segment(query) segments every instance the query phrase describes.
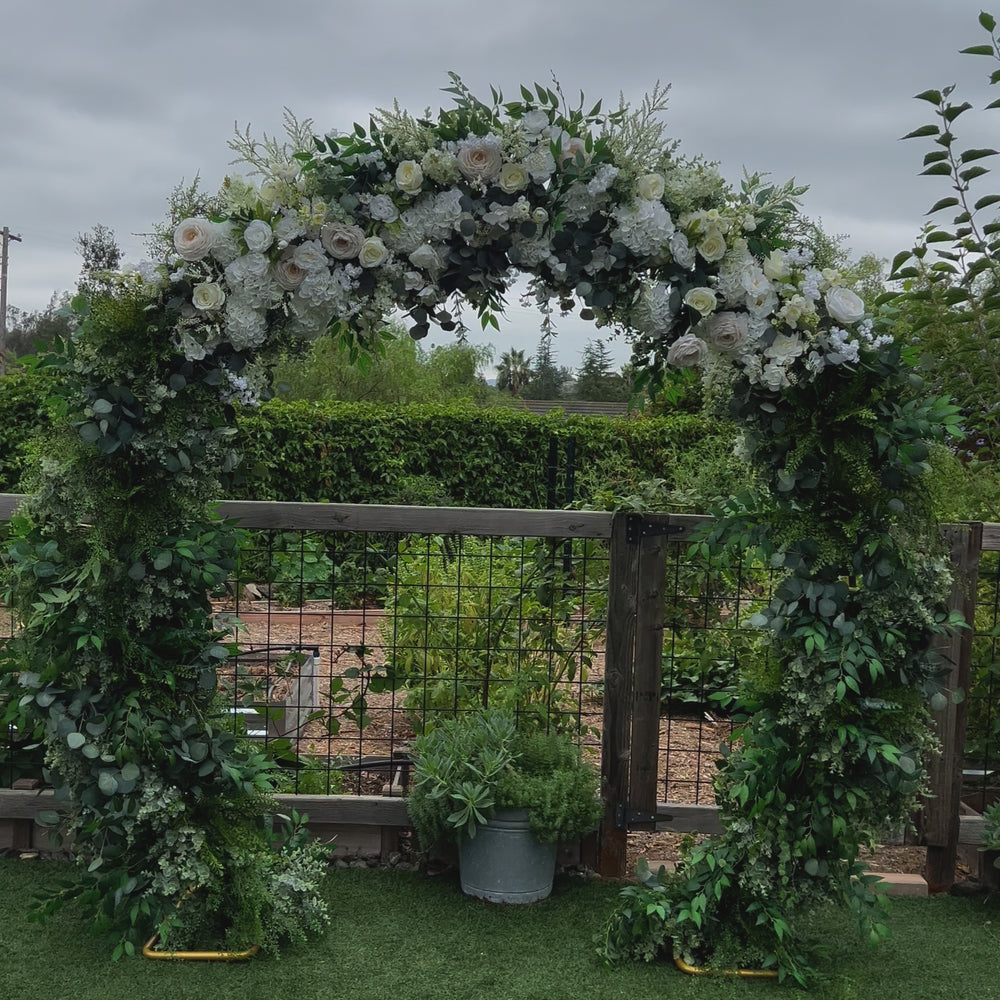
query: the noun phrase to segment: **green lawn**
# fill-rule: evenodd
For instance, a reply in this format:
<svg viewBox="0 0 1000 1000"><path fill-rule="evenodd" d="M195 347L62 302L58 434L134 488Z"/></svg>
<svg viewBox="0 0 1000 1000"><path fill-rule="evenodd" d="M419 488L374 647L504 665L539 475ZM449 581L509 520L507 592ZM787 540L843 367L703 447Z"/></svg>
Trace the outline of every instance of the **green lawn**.
<svg viewBox="0 0 1000 1000"><path fill-rule="evenodd" d="M309 951L292 952L278 961L258 960L237 964L151 962L140 958L111 963L107 944L94 939L68 910L46 926L26 923L30 896L37 883L59 867L51 862L0 860L0 999L7 1000L318 1000L365 997L374 1000L426 1000L455 997L464 1000L611 1000L669 1000L790 996L800 991L771 982L691 977L664 963L605 968L596 956L591 939L610 910L619 887L612 884L560 876L551 899L528 907L494 907L462 896L455 879L381 870L332 870L328 887L334 918L330 933ZM1000 899L975 898L898 899L893 906L894 937L875 952L857 942L842 914L833 911L816 917L814 931L826 948L822 966L827 979L810 995L839 1000L1000 1000Z"/></svg>

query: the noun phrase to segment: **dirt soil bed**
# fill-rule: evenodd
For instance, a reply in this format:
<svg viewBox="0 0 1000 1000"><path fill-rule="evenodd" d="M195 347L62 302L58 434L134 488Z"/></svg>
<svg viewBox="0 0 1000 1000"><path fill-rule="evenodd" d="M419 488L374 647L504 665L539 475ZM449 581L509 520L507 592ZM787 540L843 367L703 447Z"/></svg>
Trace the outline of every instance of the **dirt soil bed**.
<svg viewBox="0 0 1000 1000"><path fill-rule="evenodd" d="M320 602L297 609L279 608L265 601L242 602L239 642L246 650L279 645L310 647L319 652L320 692L329 691L331 678L362 667L362 657L370 666L384 663L379 611L371 609L330 613L329 606ZM345 771L345 791L380 795L391 781L406 780L404 775L384 762L404 751L415 732L401 692L368 695L370 721L361 732L351 720L341 719L339 731L332 734L321 720L307 722L294 741L296 752L316 758L316 762L377 761L373 769ZM663 717L660 721L658 779L661 799L692 804L714 805L710 783L719 745L727 739L731 728L728 721L707 716ZM641 856L656 862L676 861L685 834L632 832L629 836L629 870ZM926 849L906 844L881 845L867 861L874 871L922 875ZM590 752L599 757L600 700L597 688L584 692L583 707L594 730L586 739ZM603 670L602 657L598 656L589 679L599 680ZM221 616L232 615L232 608L218 607Z"/></svg>

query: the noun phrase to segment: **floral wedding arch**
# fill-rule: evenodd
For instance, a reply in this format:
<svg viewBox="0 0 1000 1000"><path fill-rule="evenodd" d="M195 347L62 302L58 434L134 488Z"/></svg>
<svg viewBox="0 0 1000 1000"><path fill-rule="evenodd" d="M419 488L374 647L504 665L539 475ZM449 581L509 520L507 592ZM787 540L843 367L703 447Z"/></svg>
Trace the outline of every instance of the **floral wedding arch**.
<svg viewBox="0 0 1000 1000"><path fill-rule="evenodd" d="M859 877L858 849L885 823L907 818L923 782L923 754L931 747L925 702L937 683L928 641L946 625L936 603L947 580L921 484L931 442L956 419L951 407L916 396L900 349L837 269L821 266L792 239L797 188L769 186L752 176L734 193L709 163L678 157L659 120L662 90L635 109L568 108L559 91L522 88L519 101L481 103L453 76L455 107L434 118L384 110L349 134L317 137L290 117L288 143L238 136L232 145L258 178L228 177L217 196L186 208L167 232L163 261L124 278L119 294L87 303L79 334L46 362L57 368L70 434L44 461L35 496L17 516L5 558L8 597L25 626L7 654L7 718L45 738L49 773L69 808L64 823L90 866L79 884L55 896L89 903L127 951L193 890L206 894L216 919L236 900L227 929L236 945L262 936L273 945L322 928L326 912L316 890L316 860L294 837L276 861L260 822L270 785L266 762L212 720L215 669L228 652L212 629L206 592L226 578L235 558L232 536L206 512L236 460L231 447L233 402L251 405L268 390L261 362L292 341L332 332L357 351L376 350L386 317L404 312L414 337L462 327L463 305L494 326L513 276L521 273L542 313L571 309L630 336L641 381L655 392L669 366L703 366L724 375L746 456L762 473L762 497L734 500L702 550L753 549L781 574L771 605L755 622L772 633L769 668L743 681L753 712L715 782L727 832L693 849L677 879L652 890L662 919L640 942L627 905L610 918L603 950L608 957L650 953L669 939L689 961L762 963L802 979L809 971L791 920L810 901L833 897L851 903L866 931L881 932L879 900Z"/></svg>

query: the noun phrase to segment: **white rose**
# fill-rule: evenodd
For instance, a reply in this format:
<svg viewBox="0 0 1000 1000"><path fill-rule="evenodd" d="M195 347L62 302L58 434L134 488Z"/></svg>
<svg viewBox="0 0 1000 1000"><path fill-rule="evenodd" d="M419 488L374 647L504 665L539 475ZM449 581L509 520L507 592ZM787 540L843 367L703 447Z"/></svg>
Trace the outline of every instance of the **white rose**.
<svg viewBox="0 0 1000 1000"><path fill-rule="evenodd" d="M364 240L358 255L359 262L362 267L369 268L377 267L385 261L389 253L384 243L377 237L370 237Z"/></svg>
<svg viewBox="0 0 1000 1000"><path fill-rule="evenodd" d="M430 244L423 244L414 251L408 257L409 262L425 271L433 278L439 273L443 265L437 252Z"/></svg>
<svg viewBox="0 0 1000 1000"><path fill-rule="evenodd" d="M657 201L663 198L665 187L665 182L662 175L655 173L650 173L638 179L637 186L637 191L641 199L652 201Z"/></svg>
<svg viewBox="0 0 1000 1000"><path fill-rule="evenodd" d="M696 287L689 290L684 298L684 303L692 309L698 312L703 316L707 316L714 311L717 301L715 291L706 287Z"/></svg>
<svg viewBox="0 0 1000 1000"><path fill-rule="evenodd" d="M502 165L499 176L499 186L506 193L511 194L521 191L528 185L529 177L527 169L520 163L507 162Z"/></svg>
<svg viewBox="0 0 1000 1000"><path fill-rule="evenodd" d="M357 257L365 240L364 232L357 226L338 223L330 223L323 226L320 235L321 241L324 248L331 257L340 260L349 260Z"/></svg>
<svg viewBox="0 0 1000 1000"><path fill-rule="evenodd" d="M258 253L266 251L273 243L274 235L270 225L262 220L253 220L244 230L243 237L249 251Z"/></svg>
<svg viewBox="0 0 1000 1000"><path fill-rule="evenodd" d="M388 223L396 221L399 217L399 212L395 204L389 196L381 194L373 197L369 203L369 212L372 218L376 220Z"/></svg>
<svg viewBox="0 0 1000 1000"><path fill-rule="evenodd" d="M294 248L293 259L296 265L303 270L309 272L323 270L328 264L328 259L319 241L313 240L301 243Z"/></svg>
<svg viewBox="0 0 1000 1000"><path fill-rule="evenodd" d="M791 334L777 333L770 345L764 350L764 356L771 359L777 364L782 364L786 365L804 353L806 345L797 334Z"/></svg>
<svg viewBox="0 0 1000 1000"><path fill-rule="evenodd" d="M717 350L724 353L732 353L739 349L747 340L748 328L748 318L746 314L729 311L723 311L710 316L702 323L700 328L709 344Z"/></svg>
<svg viewBox="0 0 1000 1000"><path fill-rule="evenodd" d="M199 311L213 311L219 309L225 301L225 293L219 282L204 282L194 286L192 294L192 303Z"/></svg>
<svg viewBox="0 0 1000 1000"><path fill-rule="evenodd" d="M533 209L531 216L531 221L535 222L538 225L544 225L548 220L548 214L547 210L541 207Z"/></svg>
<svg viewBox="0 0 1000 1000"><path fill-rule="evenodd" d="M666 359L669 364L679 367L696 367L704 362L708 354L708 345L695 334L687 334L677 339L668 350Z"/></svg>
<svg viewBox="0 0 1000 1000"><path fill-rule="evenodd" d="M523 162L532 179L537 182L543 182L549 179L555 170L555 161L548 146L540 145L528 153Z"/></svg>
<svg viewBox="0 0 1000 1000"><path fill-rule="evenodd" d="M711 262L720 260L726 255L727 247L725 237L719 229L710 229L697 244L697 251L706 261Z"/></svg>
<svg viewBox="0 0 1000 1000"><path fill-rule="evenodd" d="M856 293L844 287L834 286L827 291L824 298L827 312L834 320L849 325L854 323L863 318L865 314L865 306L863 301Z"/></svg>
<svg viewBox="0 0 1000 1000"><path fill-rule="evenodd" d="M785 260L783 251L779 249L775 249L771 253L768 258L762 261L762 268L765 275L772 280L779 280L785 277L790 273L789 268Z"/></svg>
<svg viewBox="0 0 1000 1000"><path fill-rule="evenodd" d="M472 180L478 179L489 180L497 176L502 166L502 158L498 144L495 140L491 141L487 139L470 139L458 150L457 157L459 169L466 178Z"/></svg>
<svg viewBox="0 0 1000 1000"><path fill-rule="evenodd" d="M292 254L287 253L275 264L275 279L278 285L285 291L292 291L299 287L306 276L306 272L295 263Z"/></svg>
<svg viewBox="0 0 1000 1000"><path fill-rule="evenodd" d="M207 220L202 218L187 218L178 224L173 235L174 248L183 259L189 261L198 261L207 256L217 240L217 231L215 226Z"/></svg>
<svg viewBox="0 0 1000 1000"><path fill-rule="evenodd" d="M396 169L395 178L397 187L405 193L414 196L420 192L423 181L423 172L419 164L412 160L405 160L400 162Z"/></svg>
<svg viewBox="0 0 1000 1000"><path fill-rule="evenodd" d="M545 111L538 109L534 109L525 113L521 119L521 125L524 131L531 135L537 135L550 125L548 115Z"/></svg>
<svg viewBox="0 0 1000 1000"><path fill-rule="evenodd" d="M561 144L561 154L563 161L568 160L575 161L578 155L583 157L584 161L588 163L591 158L591 154L588 154L586 147L586 140L582 137L565 137Z"/></svg>

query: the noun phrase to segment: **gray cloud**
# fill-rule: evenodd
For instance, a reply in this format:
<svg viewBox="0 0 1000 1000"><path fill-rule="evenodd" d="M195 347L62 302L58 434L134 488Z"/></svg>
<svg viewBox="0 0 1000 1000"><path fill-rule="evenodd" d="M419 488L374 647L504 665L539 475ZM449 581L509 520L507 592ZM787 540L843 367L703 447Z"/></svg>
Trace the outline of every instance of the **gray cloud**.
<svg viewBox="0 0 1000 1000"><path fill-rule="evenodd" d="M930 204L943 194L939 182L917 176L924 148L897 138L929 118L930 107L912 99L920 90L957 81L973 101L984 94L987 62L957 55L958 49L979 42L978 0L838 0L837 4L792 0L553 0L471 6L450 0L341 2L306 0L284 5L268 0L176 0L168 5L147 0L50 0L41 4L7 4L3 21L4 58L0 63L0 222L23 236L11 252L8 301L25 309L43 306L53 291L73 287L78 269L73 237L98 223L112 226L132 259L142 256L142 237L163 214L169 190L200 173L206 187L215 188L229 168L232 125L279 133L283 107L315 120L317 131L344 130L395 98L414 112L449 104L446 72L453 68L480 94L492 83L514 98L520 83L562 81L567 93L616 105L619 93L637 103L657 80L672 84L668 123L685 152L719 160L726 177L737 182L744 166L811 185L804 209L833 233L843 233L856 254L872 252L887 258L912 241ZM529 318L514 309L509 327L492 338L499 350L538 342ZM590 331L581 327L558 346L561 363L573 366ZM970 130L963 137L996 144Z"/></svg>

